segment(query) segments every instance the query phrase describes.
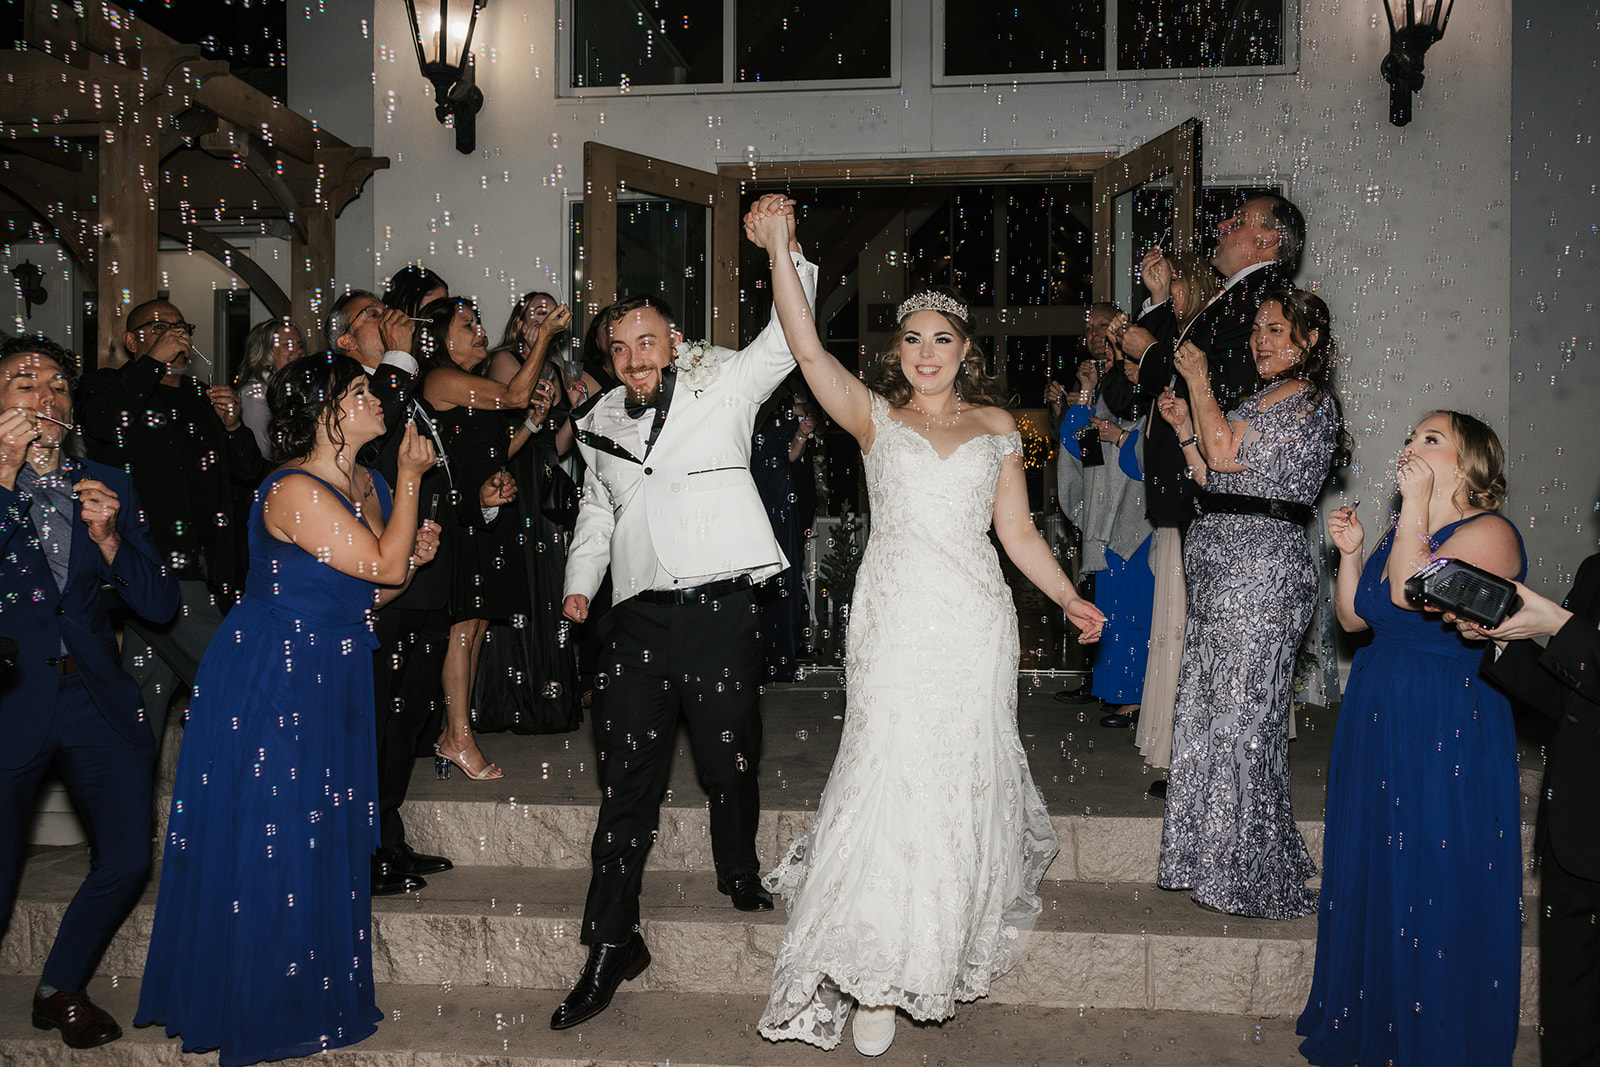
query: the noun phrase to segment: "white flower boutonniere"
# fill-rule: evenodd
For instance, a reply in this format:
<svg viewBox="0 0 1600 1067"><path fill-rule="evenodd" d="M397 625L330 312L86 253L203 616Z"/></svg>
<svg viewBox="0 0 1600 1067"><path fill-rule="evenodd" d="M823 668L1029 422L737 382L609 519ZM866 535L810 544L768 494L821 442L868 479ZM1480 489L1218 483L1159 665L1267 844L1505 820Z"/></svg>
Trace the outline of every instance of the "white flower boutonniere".
<svg viewBox="0 0 1600 1067"><path fill-rule="evenodd" d="M676 346L674 364L679 384L688 388L698 397L714 382L721 369L721 360L716 356L712 345L706 341L682 342Z"/></svg>

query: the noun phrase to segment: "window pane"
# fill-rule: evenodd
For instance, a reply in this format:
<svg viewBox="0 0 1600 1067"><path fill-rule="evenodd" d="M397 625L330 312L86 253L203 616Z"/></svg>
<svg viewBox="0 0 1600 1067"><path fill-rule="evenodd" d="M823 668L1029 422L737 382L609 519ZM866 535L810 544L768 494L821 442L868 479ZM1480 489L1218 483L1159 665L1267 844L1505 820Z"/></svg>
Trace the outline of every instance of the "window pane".
<svg viewBox="0 0 1600 1067"><path fill-rule="evenodd" d="M714 83L722 81L722 0L574 0L573 88Z"/></svg>
<svg viewBox="0 0 1600 1067"><path fill-rule="evenodd" d="M737 58L735 80L741 82L801 81L839 79L886 78L890 76L891 31L890 0L864 0L838 5L804 5L791 0L755 2L744 0L737 7Z"/></svg>
<svg viewBox="0 0 1600 1067"><path fill-rule="evenodd" d="M944 45L944 74L948 76L1024 74L1105 70L1106 0L1017 0L1002 4L987 0L948 0L945 6Z"/></svg>
<svg viewBox="0 0 1600 1067"><path fill-rule="evenodd" d="M1005 303L1009 306L1055 306L1087 304L1091 298L1092 228L1092 184L1085 182L1014 186L1005 192L1007 266Z"/></svg>
<svg viewBox="0 0 1600 1067"><path fill-rule="evenodd" d="M1278 65L1283 63L1283 26L1284 0L1118 0L1118 69L1137 70Z"/></svg>
<svg viewBox="0 0 1600 1067"><path fill-rule="evenodd" d="M643 196L619 202L617 210L617 294L621 296L646 292L666 301L676 314L676 324L686 339L695 340L709 337L707 254L709 209L704 206L659 198Z"/></svg>

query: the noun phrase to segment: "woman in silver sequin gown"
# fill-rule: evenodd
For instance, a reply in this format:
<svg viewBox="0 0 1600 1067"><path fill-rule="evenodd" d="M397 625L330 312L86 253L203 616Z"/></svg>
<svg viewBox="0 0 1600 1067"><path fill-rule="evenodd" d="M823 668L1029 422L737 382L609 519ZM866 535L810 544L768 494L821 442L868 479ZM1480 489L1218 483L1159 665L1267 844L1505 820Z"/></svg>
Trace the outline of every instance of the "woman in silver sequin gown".
<svg viewBox="0 0 1600 1067"><path fill-rule="evenodd" d="M1158 884L1164 889L1189 890L1200 905L1234 914L1287 920L1315 913L1318 896L1304 884L1316 871L1293 817L1289 792L1288 737L1295 655L1311 618L1319 585L1301 521L1325 483L1342 436L1339 408L1326 380L1332 342L1326 305L1308 291L1288 290L1268 295L1257 315L1250 346L1265 386L1224 416L1210 392L1204 353L1186 344L1175 361L1189 388L1189 404L1166 391L1159 411L1177 430L1197 481L1203 485L1201 511L1184 540L1189 606L1175 715Z"/></svg>

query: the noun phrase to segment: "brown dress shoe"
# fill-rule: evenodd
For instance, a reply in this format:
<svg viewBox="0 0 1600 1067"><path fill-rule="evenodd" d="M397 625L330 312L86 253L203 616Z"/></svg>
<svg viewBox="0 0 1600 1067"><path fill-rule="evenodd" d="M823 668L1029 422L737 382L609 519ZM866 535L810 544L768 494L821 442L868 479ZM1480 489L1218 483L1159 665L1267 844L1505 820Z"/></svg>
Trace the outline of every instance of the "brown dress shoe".
<svg viewBox="0 0 1600 1067"><path fill-rule="evenodd" d="M69 1048L84 1049L96 1047L116 1040L122 1036L122 1030L112 1016L91 1001L86 991L71 993L59 991L43 999L36 995L32 1002L32 1025L44 1031L53 1028L60 1030L64 1042Z"/></svg>

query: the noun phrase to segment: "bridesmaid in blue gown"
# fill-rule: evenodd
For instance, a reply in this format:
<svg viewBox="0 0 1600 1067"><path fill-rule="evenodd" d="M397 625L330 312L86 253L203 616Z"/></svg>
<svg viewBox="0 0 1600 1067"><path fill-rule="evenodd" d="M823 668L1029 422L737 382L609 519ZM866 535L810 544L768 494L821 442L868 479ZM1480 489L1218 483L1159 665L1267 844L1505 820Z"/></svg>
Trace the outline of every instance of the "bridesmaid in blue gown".
<svg viewBox="0 0 1600 1067"><path fill-rule="evenodd" d="M1324 1067L1391 1063L1412 1067L1510 1064L1518 1023L1522 884L1518 774L1514 733L1507 699L1477 676L1481 647L1465 641L1437 615L1423 614L1405 599L1403 583L1432 556L1464 560L1503 576L1521 579L1527 569L1519 533L1494 511L1504 494L1503 451L1492 430L1471 416L1436 410L1421 420L1398 461L1399 516L1359 572L1363 525L1348 506L1329 516L1329 534L1341 553L1335 598L1338 619L1346 631L1374 630L1373 643L1357 652L1336 726L1328 785L1324 862L1315 971L1308 1004L1297 1025L1306 1059Z"/></svg>
<svg viewBox="0 0 1600 1067"><path fill-rule="evenodd" d="M288 460L263 482L250 518L251 561L244 597L231 611L201 663L179 759L156 912L135 1024L161 1023L191 1051L218 1049L223 1067L304 1055L361 1041L378 1022L370 963L370 855L378 845L373 728L372 635L366 614L383 595L398 595L414 566L428 562L437 546L437 527L417 528L417 483L434 459L432 445L407 423L399 454L399 488L392 507L388 486L354 460L359 448L384 432L383 412L359 363L343 355L304 358L279 370L268 386L274 459Z"/></svg>

